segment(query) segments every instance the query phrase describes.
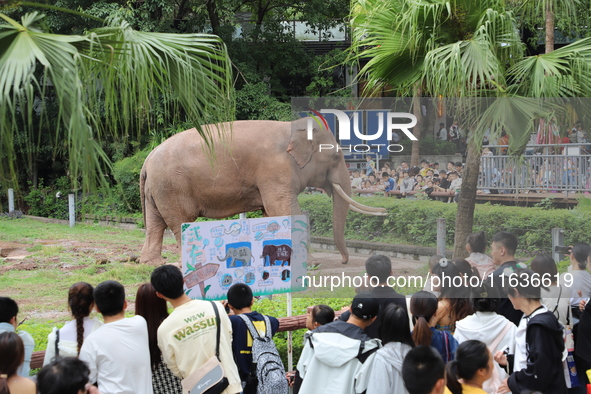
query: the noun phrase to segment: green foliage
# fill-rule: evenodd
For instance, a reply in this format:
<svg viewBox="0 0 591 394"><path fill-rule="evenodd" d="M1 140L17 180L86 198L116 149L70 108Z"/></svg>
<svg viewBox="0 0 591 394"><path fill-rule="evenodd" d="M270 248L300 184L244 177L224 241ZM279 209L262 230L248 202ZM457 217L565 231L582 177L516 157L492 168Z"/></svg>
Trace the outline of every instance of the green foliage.
<svg viewBox="0 0 591 394"><path fill-rule="evenodd" d="M117 193L126 204L127 212L141 212L141 204L139 188L139 181L141 169L146 158L150 152L150 151L146 149L137 152L137 153L130 157L125 158L113 164L113 175L117 182Z"/></svg>
<svg viewBox="0 0 591 394"><path fill-rule="evenodd" d="M373 196L355 199L366 205L385 207L388 213L387 217L376 217L350 212L346 223L345 238L371 241L400 242L425 246L436 246L436 218L445 218L447 223L446 244L453 245L455 232L454 227L457 205L433 201L420 201ZM542 251L549 253L551 248L551 228L561 228L565 230L565 244L570 245L578 241L586 240L591 232L591 212L583 212L571 210L515 207L492 205L488 204L476 205L473 232L484 231L489 241L497 231L509 231L518 236L520 253L533 254ZM332 236L332 219L331 200L325 195L300 195L299 200L302 210L309 211L312 234L319 236Z"/></svg>
<svg viewBox="0 0 591 394"><path fill-rule="evenodd" d="M419 149L422 155L454 155L456 152L456 146L453 142L449 141L442 141L436 140L429 138L424 138L419 140ZM404 151L409 152L412 150L412 141L408 139L404 138L398 143L404 147Z"/></svg>
<svg viewBox="0 0 591 394"><path fill-rule="evenodd" d="M236 120L270 120L289 121L292 119L291 112L291 108L290 104L281 102L269 94L269 86L263 82L246 85L240 90L236 91Z"/></svg>
<svg viewBox="0 0 591 394"><path fill-rule="evenodd" d="M28 206L27 214L34 216L39 216L60 219L68 219L68 194L71 193L71 187L70 180L66 177L62 177L57 179L53 185L44 187L42 179L39 179L39 187L31 187L30 191L22 198Z"/></svg>

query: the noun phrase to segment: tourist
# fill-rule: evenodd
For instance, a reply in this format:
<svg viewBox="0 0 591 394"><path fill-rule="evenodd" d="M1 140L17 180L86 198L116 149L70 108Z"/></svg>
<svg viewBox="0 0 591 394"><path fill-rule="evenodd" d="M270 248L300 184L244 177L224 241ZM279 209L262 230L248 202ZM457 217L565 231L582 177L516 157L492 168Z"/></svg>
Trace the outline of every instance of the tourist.
<svg viewBox="0 0 591 394"><path fill-rule="evenodd" d="M406 389L409 394L443 394L445 387L445 364L438 352L430 346L417 346L409 351L404 360L402 366L402 375Z"/></svg>
<svg viewBox="0 0 591 394"><path fill-rule="evenodd" d="M385 186L384 191L387 192L397 190L397 185L395 181L388 173L389 172L386 172L382 173L382 182L383 180Z"/></svg>
<svg viewBox="0 0 591 394"><path fill-rule="evenodd" d="M361 185L362 179L358 170L355 170L353 173L353 178L351 182L351 185L352 189L357 189L361 188Z"/></svg>
<svg viewBox="0 0 591 394"><path fill-rule="evenodd" d="M319 327L306 333L304 339L304 347L297 365L297 369L303 380L299 393L306 394L318 393L320 388L330 381L330 391L336 393L361 393L367 390L369 382L369 375L377 351L381 346L381 341L371 338L366 334L365 329L374 322L380 309L379 302L371 293L361 293L354 298L350 310L350 316L347 322L338 320Z"/></svg>
<svg viewBox="0 0 591 394"><path fill-rule="evenodd" d="M436 138L437 140L446 141L448 138L448 133L443 122L439 124L439 129L436 134Z"/></svg>
<svg viewBox="0 0 591 394"><path fill-rule="evenodd" d="M380 338L384 347L377 351L370 375L367 394L386 394L390 393L407 394L402 377L402 365L405 357L410 350L414 347L414 343L411 334L408 316L407 312L401 307L395 304L390 304L385 308L381 314L381 318L382 322L379 329Z"/></svg>
<svg viewBox="0 0 591 394"><path fill-rule="evenodd" d="M175 310L162 322L158 330L158 344L165 362L174 374L181 378L185 378L194 373L210 359L216 355L216 344L219 340L219 360L222 366L229 385L222 393L227 394L238 393L242 391L241 382L232 352L232 328L230 320L223 306L218 302L210 302L199 300L193 300L186 295L183 288L184 282L182 273L178 268L171 265L163 265L152 271L151 282L160 297L169 302ZM220 324L210 325L198 331L185 329L195 324L205 323L216 319L215 307L218 312ZM217 327L220 327L219 338L217 334ZM187 320L191 321L192 325L188 327Z"/></svg>
<svg viewBox="0 0 591 394"><path fill-rule="evenodd" d="M22 366L25 356L25 348L22 340L20 336L14 332L10 331L2 331L0 335L0 394L20 393L25 394L36 394L36 385L31 379L18 375L18 369Z"/></svg>
<svg viewBox="0 0 591 394"><path fill-rule="evenodd" d="M578 242L573 245L569 256L570 260L570 273L572 276L573 281L570 287L570 302L572 319L571 320L572 325L578 323L581 313L579 308L579 304L582 299L587 299L591 297L591 275L587 270L587 265L588 257L591 252L591 247L589 244L582 242ZM578 294L580 290L581 295Z"/></svg>
<svg viewBox="0 0 591 394"><path fill-rule="evenodd" d="M413 190L415 186L415 182L414 178L410 177L410 174L408 170L404 170L403 173L403 179L402 183L400 187L401 196L404 197L409 198L413 198L412 194L411 193Z"/></svg>
<svg viewBox="0 0 591 394"><path fill-rule="evenodd" d="M89 384L89 377L90 371L86 363L76 357L65 357L57 360L43 367L37 376L37 386L38 394L101 394L96 386Z"/></svg>
<svg viewBox="0 0 591 394"><path fill-rule="evenodd" d="M248 318L256 329L261 337L265 337L268 327L271 331L270 336L274 336L279 327L279 322L275 317L263 315L258 312L252 310L254 300L252 292L249 286L243 283L235 283L228 289L227 298L228 307L232 310L233 314L229 316L232 326L232 348L233 354L238 370L243 387L245 386L248 377L251 370L252 359L252 349L253 339L244 320L241 316Z"/></svg>
<svg viewBox="0 0 591 394"><path fill-rule="evenodd" d="M515 339L517 327L503 316L497 314L495 310L500 300L498 290L484 283L482 286L472 288L470 298L474 313L457 322L454 337L461 344L466 341L473 340L477 340L483 342L494 353L507 349L510 354L514 354L515 350ZM483 389L490 394L496 394L498 389L502 384L507 375L504 369L495 363L495 370L493 371L491 379L484 384Z"/></svg>
<svg viewBox="0 0 591 394"><path fill-rule="evenodd" d="M570 288L564 288L563 283L557 284L560 282L557 269L556 264L550 256L543 254L537 254L531 262L531 270L541 279L541 283L550 284L547 289L541 287L541 303L549 309L563 326L567 326L567 316L569 312L571 295Z"/></svg>
<svg viewBox="0 0 591 394"><path fill-rule="evenodd" d="M524 312L523 320L527 321L525 337L516 337L516 349L514 371L500 390L508 388L512 393L535 392L558 394L566 394L567 392L562 360L564 348L564 337L563 328L555 317L540 301L540 286L532 286L531 279L534 273L529 269L517 268L514 274L517 280L509 282L507 286L507 294L515 309ZM507 365L507 357L501 352L497 352L494 359L501 365ZM525 354L520 354L520 348L525 350ZM525 360L521 357L525 356Z"/></svg>
<svg viewBox="0 0 591 394"><path fill-rule="evenodd" d="M410 307L410 311L412 315L414 328L412 335L415 345L422 345L433 346L441 355L445 362L451 361L454 357L458 344L449 331L443 330L438 330L434 327L436 323L433 319L437 311L438 302L436 297L431 293L423 291L419 291L411 296Z"/></svg>
<svg viewBox="0 0 591 394"><path fill-rule="evenodd" d="M427 171L431 170L429 163L426 159L422 159L420 162L421 169L420 170L419 174L423 177L425 177L427 175Z"/></svg>
<svg viewBox="0 0 591 394"><path fill-rule="evenodd" d="M327 324L335 320L335 312L331 307L327 305L320 304L308 308L306 320L306 328L309 330L313 330L320 326Z"/></svg>
<svg viewBox="0 0 591 394"><path fill-rule="evenodd" d="M366 174L369 178L370 175L375 175L376 167L376 165L371 155L367 155L366 158Z"/></svg>
<svg viewBox="0 0 591 394"><path fill-rule="evenodd" d="M373 255L368 258L365 263L365 268L369 283L371 284L370 293L376 297L379 303L380 311L384 311L387 306L391 304L399 305L408 315L408 311L405 296L399 293L394 289L388 285L388 278L392 276L392 263L389 257L382 255ZM379 330L382 316L380 312L374 322L365 328L365 332L372 338L380 338ZM341 321L348 321L351 315L351 311L345 311L340 318Z"/></svg>
<svg viewBox="0 0 591 394"><path fill-rule="evenodd" d="M487 278L496 268L491 257L485 254L487 243L486 236L483 230L479 232L469 235L466 242L466 250L471 254L465 260L477 269L480 278Z"/></svg>
<svg viewBox="0 0 591 394"><path fill-rule="evenodd" d="M147 324L144 318L140 316L125 318L125 311L127 307L124 287L118 282L110 280L101 283L94 289L94 299L97 311L103 315L104 324L93 332L85 339L80 352L80 359L87 363L90 371L89 378L90 383L98 383L102 394L118 394L149 393L153 391L152 382Z"/></svg>
<svg viewBox="0 0 591 394"><path fill-rule="evenodd" d="M508 275L514 273L518 266L514 256L516 250L518 245L518 240L516 236L508 232L502 231L494 234L491 245L491 256L496 269L489 277L490 284L499 291L501 299L497 307L497 313L505 317L516 325L519 325L523 313L513 307L512 303L507 299L503 283L507 281ZM505 280L501 277L505 275Z"/></svg>
<svg viewBox="0 0 591 394"><path fill-rule="evenodd" d="M92 285L84 282L80 282L71 286L68 292L68 306L74 320L67 321L62 328L58 329L54 327L52 332L48 336L47 347L45 353L43 364L44 366L50 364L57 357L75 357L79 355L84 340L92 332L99 328L104 323L96 317L92 318L88 317L95 307Z"/></svg>
<svg viewBox="0 0 591 394"><path fill-rule="evenodd" d="M0 297L0 333L8 331L9 332L15 332L20 324L17 317L19 310L17 303L9 297ZM24 358L19 367L17 372L19 376L28 377L30 373L30 364L33 351L35 346L35 342L32 336L26 331L19 330L18 334L23 342L24 350Z"/></svg>
<svg viewBox="0 0 591 394"><path fill-rule="evenodd" d="M435 325L435 328L440 331L449 331L453 336L456 321L460 320L474 312L468 298L470 293L468 288L465 284L460 272L456 265L443 257L433 268L433 274L439 278L440 285L438 289L440 293L438 300L437 311L432 321Z"/></svg>
<svg viewBox="0 0 591 394"><path fill-rule="evenodd" d="M158 394L177 393L182 391L181 382L179 378L175 376L163 361L162 354L158 346L157 335L158 328L161 324L169 315L166 301L158 296L151 283L145 283L140 285L136 294L135 315L141 316L146 320L148 331L148 338L150 358L150 362L152 374L152 383L154 394Z"/></svg>
<svg viewBox="0 0 591 394"><path fill-rule="evenodd" d="M482 385L491 378L493 371L493 361L491 353L485 344L476 340L468 340L459 345L456 352L456 359L447 364L446 373L446 384L450 394L487 394ZM460 384L459 378L462 380Z"/></svg>

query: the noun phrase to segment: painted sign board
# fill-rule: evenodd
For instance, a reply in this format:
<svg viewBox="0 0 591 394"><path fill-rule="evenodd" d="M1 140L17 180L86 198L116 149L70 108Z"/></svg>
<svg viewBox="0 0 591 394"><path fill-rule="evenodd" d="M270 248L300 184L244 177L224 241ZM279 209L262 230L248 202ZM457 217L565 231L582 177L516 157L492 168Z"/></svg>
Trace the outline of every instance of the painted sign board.
<svg viewBox="0 0 591 394"><path fill-rule="evenodd" d="M301 279L306 273L309 228L305 215L287 216L186 223L182 224L182 270L184 277L186 294L195 299L219 300L224 299L230 286L235 283L244 283L250 286L255 296L294 292L304 290Z"/></svg>

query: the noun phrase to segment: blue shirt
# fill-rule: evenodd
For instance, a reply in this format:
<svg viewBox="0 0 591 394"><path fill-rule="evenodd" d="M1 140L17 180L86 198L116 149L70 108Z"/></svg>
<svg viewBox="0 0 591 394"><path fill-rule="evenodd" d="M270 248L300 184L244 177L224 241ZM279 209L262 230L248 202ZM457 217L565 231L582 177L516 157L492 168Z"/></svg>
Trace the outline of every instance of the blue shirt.
<svg viewBox="0 0 591 394"><path fill-rule="evenodd" d="M232 340L232 349L234 357L239 373L241 380L245 381L250 371L252 360L252 338L244 321L239 316L231 315L229 316L232 326L233 337ZM255 311L243 314L252 321L255 327L262 336L265 332L265 323L262 315ZM275 317L268 316L271 325L272 335L276 333L279 327L279 322Z"/></svg>
<svg viewBox="0 0 591 394"><path fill-rule="evenodd" d="M391 177L389 177L385 184L386 186L385 191L390 191L395 190L395 186L396 186L394 179Z"/></svg>
<svg viewBox="0 0 591 394"><path fill-rule="evenodd" d="M29 377L30 371L30 365L31 359L35 344L34 340L30 334L25 331L20 331L17 333L23 341L24 345L24 361L17 370L17 375L25 377ZM0 332L16 332L14 327L11 323L2 322L0 325Z"/></svg>

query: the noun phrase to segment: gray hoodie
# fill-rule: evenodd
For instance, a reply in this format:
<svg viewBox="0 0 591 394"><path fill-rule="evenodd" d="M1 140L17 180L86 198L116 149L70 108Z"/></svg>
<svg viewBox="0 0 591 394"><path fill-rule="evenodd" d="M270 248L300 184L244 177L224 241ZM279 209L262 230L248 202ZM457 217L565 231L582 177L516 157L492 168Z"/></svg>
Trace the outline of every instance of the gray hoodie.
<svg viewBox="0 0 591 394"><path fill-rule="evenodd" d="M401 371L404 358L411 349L408 345L397 342L389 342L382 348L377 351L369 378L369 382L366 394L409 394L404 385Z"/></svg>

